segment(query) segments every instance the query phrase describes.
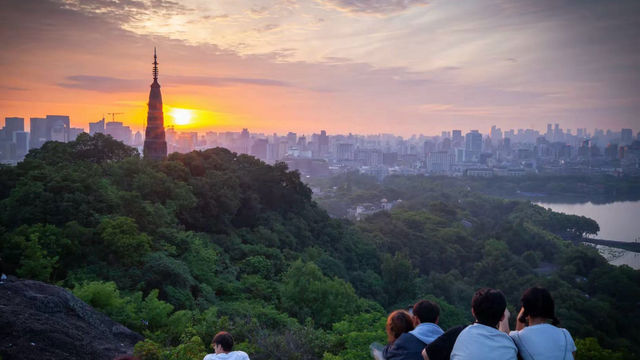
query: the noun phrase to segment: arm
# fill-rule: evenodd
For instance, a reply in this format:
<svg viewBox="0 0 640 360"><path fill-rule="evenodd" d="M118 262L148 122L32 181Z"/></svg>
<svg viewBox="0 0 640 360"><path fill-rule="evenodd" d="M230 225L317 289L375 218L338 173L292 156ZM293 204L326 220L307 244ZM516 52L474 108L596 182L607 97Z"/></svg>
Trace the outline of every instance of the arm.
<svg viewBox="0 0 640 360"><path fill-rule="evenodd" d="M524 312L524 307L521 307L521 309L516 319L516 330L519 331L525 328L526 327L526 323L520 321Z"/></svg>
<svg viewBox="0 0 640 360"><path fill-rule="evenodd" d="M503 317L499 323L498 329L501 331L507 333L508 335L510 330L509 327L509 320L510 314L509 310L505 308L505 310L503 316Z"/></svg>
<svg viewBox="0 0 640 360"><path fill-rule="evenodd" d="M423 348L422 355L423 359L425 360L429 360L429 357L426 351L426 347L424 350Z"/></svg>

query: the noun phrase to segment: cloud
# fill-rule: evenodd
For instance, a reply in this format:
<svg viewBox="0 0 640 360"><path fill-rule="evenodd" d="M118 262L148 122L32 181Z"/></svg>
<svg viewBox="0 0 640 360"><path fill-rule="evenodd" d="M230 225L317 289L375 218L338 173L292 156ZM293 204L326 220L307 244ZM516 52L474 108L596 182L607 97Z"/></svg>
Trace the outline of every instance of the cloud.
<svg viewBox="0 0 640 360"><path fill-rule="evenodd" d="M366 16L355 18L324 8L306 16L310 22L322 15L327 24L317 30L321 37L313 37L307 32L289 31L291 24L286 17L244 23L238 39L263 43L273 39L273 45L260 52L237 52L214 44L224 36L211 36L211 42L201 44L154 34L144 34L125 29L112 15L119 11L103 1L76 1L74 6L92 4L94 11L59 7L62 2L6 0L0 6L0 42L6 51L0 51L0 73L4 75L0 89L0 117L25 111L68 113L79 120L106 111L118 111L118 101L130 101L139 105L148 95L153 46L158 46L161 65L161 82L167 102L189 101L199 108L236 115L230 126L248 126L262 130L312 129L323 127L330 131L391 131L404 134L435 131L454 126L467 129L473 116L473 127L488 128L493 123L504 128L542 124L552 118L567 127L635 127L640 109L640 83L636 65L640 59L636 44L640 30L636 4L604 5L593 4L574 10L570 8L508 8L499 13L494 7L468 3L462 11L458 2L435 2L428 13L408 11L398 17ZM281 35L294 34L306 43L318 45L317 60L294 56L304 51L295 43L279 41ZM251 6L241 8L218 8L191 15L228 14L231 24ZM151 11L151 1L118 0L138 12ZM251 30L267 23L281 23L282 29L258 34ZM334 4L359 4L373 9L378 2L330 0ZM401 61L388 63L373 61L378 53L387 53ZM308 4L301 1L294 18L306 14ZM352 30L355 23L368 24L366 30ZM368 51L354 54L348 50L360 46ZM402 2L396 10L416 5L412 2ZM333 39L343 39L344 43L328 47ZM423 67L411 67L415 63L429 63ZM19 92L9 88L29 88Z"/></svg>
<svg viewBox="0 0 640 360"><path fill-rule="evenodd" d="M388 15L401 12L415 6L421 6L425 5L429 2L425 0L316 0L322 3L334 7L342 11L358 14L381 15Z"/></svg>
<svg viewBox="0 0 640 360"><path fill-rule="evenodd" d="M87 14L96 14L105 15L119 22L125 22L130 21L148 16L155 16L162 15L166 16L183 14L195 11L176 2L169 0L54 0L61 4L62 8L81 12Z"/></svg>
<svg viewBox="0 0 640 360"><path fill-rule="evenodd" d="M197 76L167 76L167 81L177 84L207 86L216 87L236 85L241 84L262 86L285 87L290 87L294 85L279 80L260 78L227 77Z"/></svg>
<svg viewBox="0 0 640 360"><path fill-rule="evenodd" d="M249 10L249 13L252 17L257 18L261 18L267 15L269 11L269 8L265 6L261 6L263 7L254 7Z"/></svg>
<svg viewBox="0 0 640 360"><path fill-rule="evenodd" d="M73 75L65 77L65 81L57 83L59 87L108 93L129 92L139 92L150 84L148 79L125 79L113 77L84 75ZM260 86L289 87L293 85L282 81L272 79L254 78L230 77L190 76L165 76L159 80L162 84L164 78L170 85L191 85L215 87L221 87L237 85L253 85Z"/></svg>
<svg viewBox="0 0 640 360"><path fill-rule="evenodd" d="M139 91L144 85L144 80L133 80L102 76L80 75L73 75L65 78L65 82L58 83L57 85L64 88L79 89L101 92L111 93L120 92Z"/></svg>
<svg viewBox="0 0 640 360"><path fill-rule="evenodd" d="M20 87L8 86L4 86L0 85L0 89L10 91L27 91L31 89Z"/></svg>
<svg viewBox="0 0 640 360"><path fill-rule="evenodd" d="M277 24L266 24L266 25L253 29L257 32L262 33L267 32L278 29L281 26Z"/></svg>

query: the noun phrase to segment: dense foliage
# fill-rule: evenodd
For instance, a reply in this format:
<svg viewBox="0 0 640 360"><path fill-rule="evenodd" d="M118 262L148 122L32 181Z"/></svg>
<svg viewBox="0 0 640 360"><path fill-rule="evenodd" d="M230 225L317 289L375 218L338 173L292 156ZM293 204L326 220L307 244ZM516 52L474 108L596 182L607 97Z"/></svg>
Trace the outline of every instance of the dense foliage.
<svg viewBox="0 0 640 360"><path fill-rule="evenodd" d="M640 271L609 265L592 247L572 245L556 235L563 232L592 233L598 225L588 219L557 214L525 202L489 198L462 185L423 177L392 177L384 186L358 176L334 179L336 195L349 199L369 191L369 196L410 199L390 212L380 212L357 223L332 218L311 199L311 190L281 163L271 167L254 158L218 148L186 154L173 154L164 162L151 162L140 159L136 151L106 136L84 134L69 144L49 142L15 167L0 167L0 253L4 272L67 286L79 297L147 338L136 346L136 353L146 359L202 359L215 332L228 329L252 359L367 359L369 343L385 341L384 322L386 311L406 306L425 296L437 301L442 308L441 325L445 328L470 321L469 302L474 290L485 285L503 289L514 313L522 290L539 283L554 293L563 325L591 351L588 356L632 356L640 352L640 330L634 325L640 318Z"/></svg>

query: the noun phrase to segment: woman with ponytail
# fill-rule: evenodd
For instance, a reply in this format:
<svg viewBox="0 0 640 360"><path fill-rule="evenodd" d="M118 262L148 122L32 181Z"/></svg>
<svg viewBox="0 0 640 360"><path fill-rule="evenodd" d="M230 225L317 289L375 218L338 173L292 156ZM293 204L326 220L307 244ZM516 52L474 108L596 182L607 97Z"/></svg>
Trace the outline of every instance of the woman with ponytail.
<svg viewBox="0 0 640 360"><path fill-rule="evenodd" d="M558 327L559 322L555 315L554 302L548 290L540 287L534 287L525 291L521 299L522 306L516 320L516 330L509 333L518 348L519 354L523 360L539 360L543 359L556 360L570 360L574 358L576 347L572 337L566 329Z"/></svg>

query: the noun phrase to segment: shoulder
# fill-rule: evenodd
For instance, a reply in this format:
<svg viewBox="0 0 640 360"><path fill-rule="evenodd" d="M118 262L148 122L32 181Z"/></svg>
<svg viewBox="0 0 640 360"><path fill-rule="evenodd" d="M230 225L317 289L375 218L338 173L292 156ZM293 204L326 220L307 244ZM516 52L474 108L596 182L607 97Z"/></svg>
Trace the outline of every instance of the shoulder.
<svg viewBox="0 0 640 360"><path fill-rule="evenodd" d="M389 352L398 351L405 351L409 348L415 347L415 343L420 343L422 348L425 345L421 343L419 339L412 334L408 333L404 333L396 339L394 343L390 345Z"/></svg>
<svg viewBox="0 0 640 360"><path fill-rule="evenodd" d="M202 359L205 360L216 360L216 354L208 354Z"/></svg>
<svg viewBox="0 0 640 360"><path fill-rule="evenodd" d="M567 329L563 328L561 328L562 331L566 338L568 351L573 352L577 350L577 348L573 339L571 335Z"/></svg>
<svg viewBox="0 0 640 360"><path fill-rule="evenodd" d="M448 360L449 358L455 343L459 335L459 334L468 326L464 325L451 328L437 338L432 342L426 346L426 351L429 358L433 360L446 359Z"/></svg>
<svg viewBox="0 0 640 360"><path fill-rule="evenodd" d="M242 351L234 351L235 359L240 360L249 360L249 358L248 354Z"/></svg>
<svg viewBox="0 0 640 360"><path fill-rule="evenodd" d="M403 333L396 341L396 343L407 344L418 342L422 343L415 335L408 332L407 333Z"/></svg>
<svg viewBox="0 0 640 360"><path fill-rule="evenodd" d="M571 335L567 329L563 328L559 328L564 334L565 335L571 338Z"/></svg>
<svg viewBox="0 0 640 360"><path fill-rule="evenodd" d="M463 330L469 326L467 325L460 325L462 326L457 326L449 329L436 339L434 342L442 342L454 340L458 337Z"/></svg>

